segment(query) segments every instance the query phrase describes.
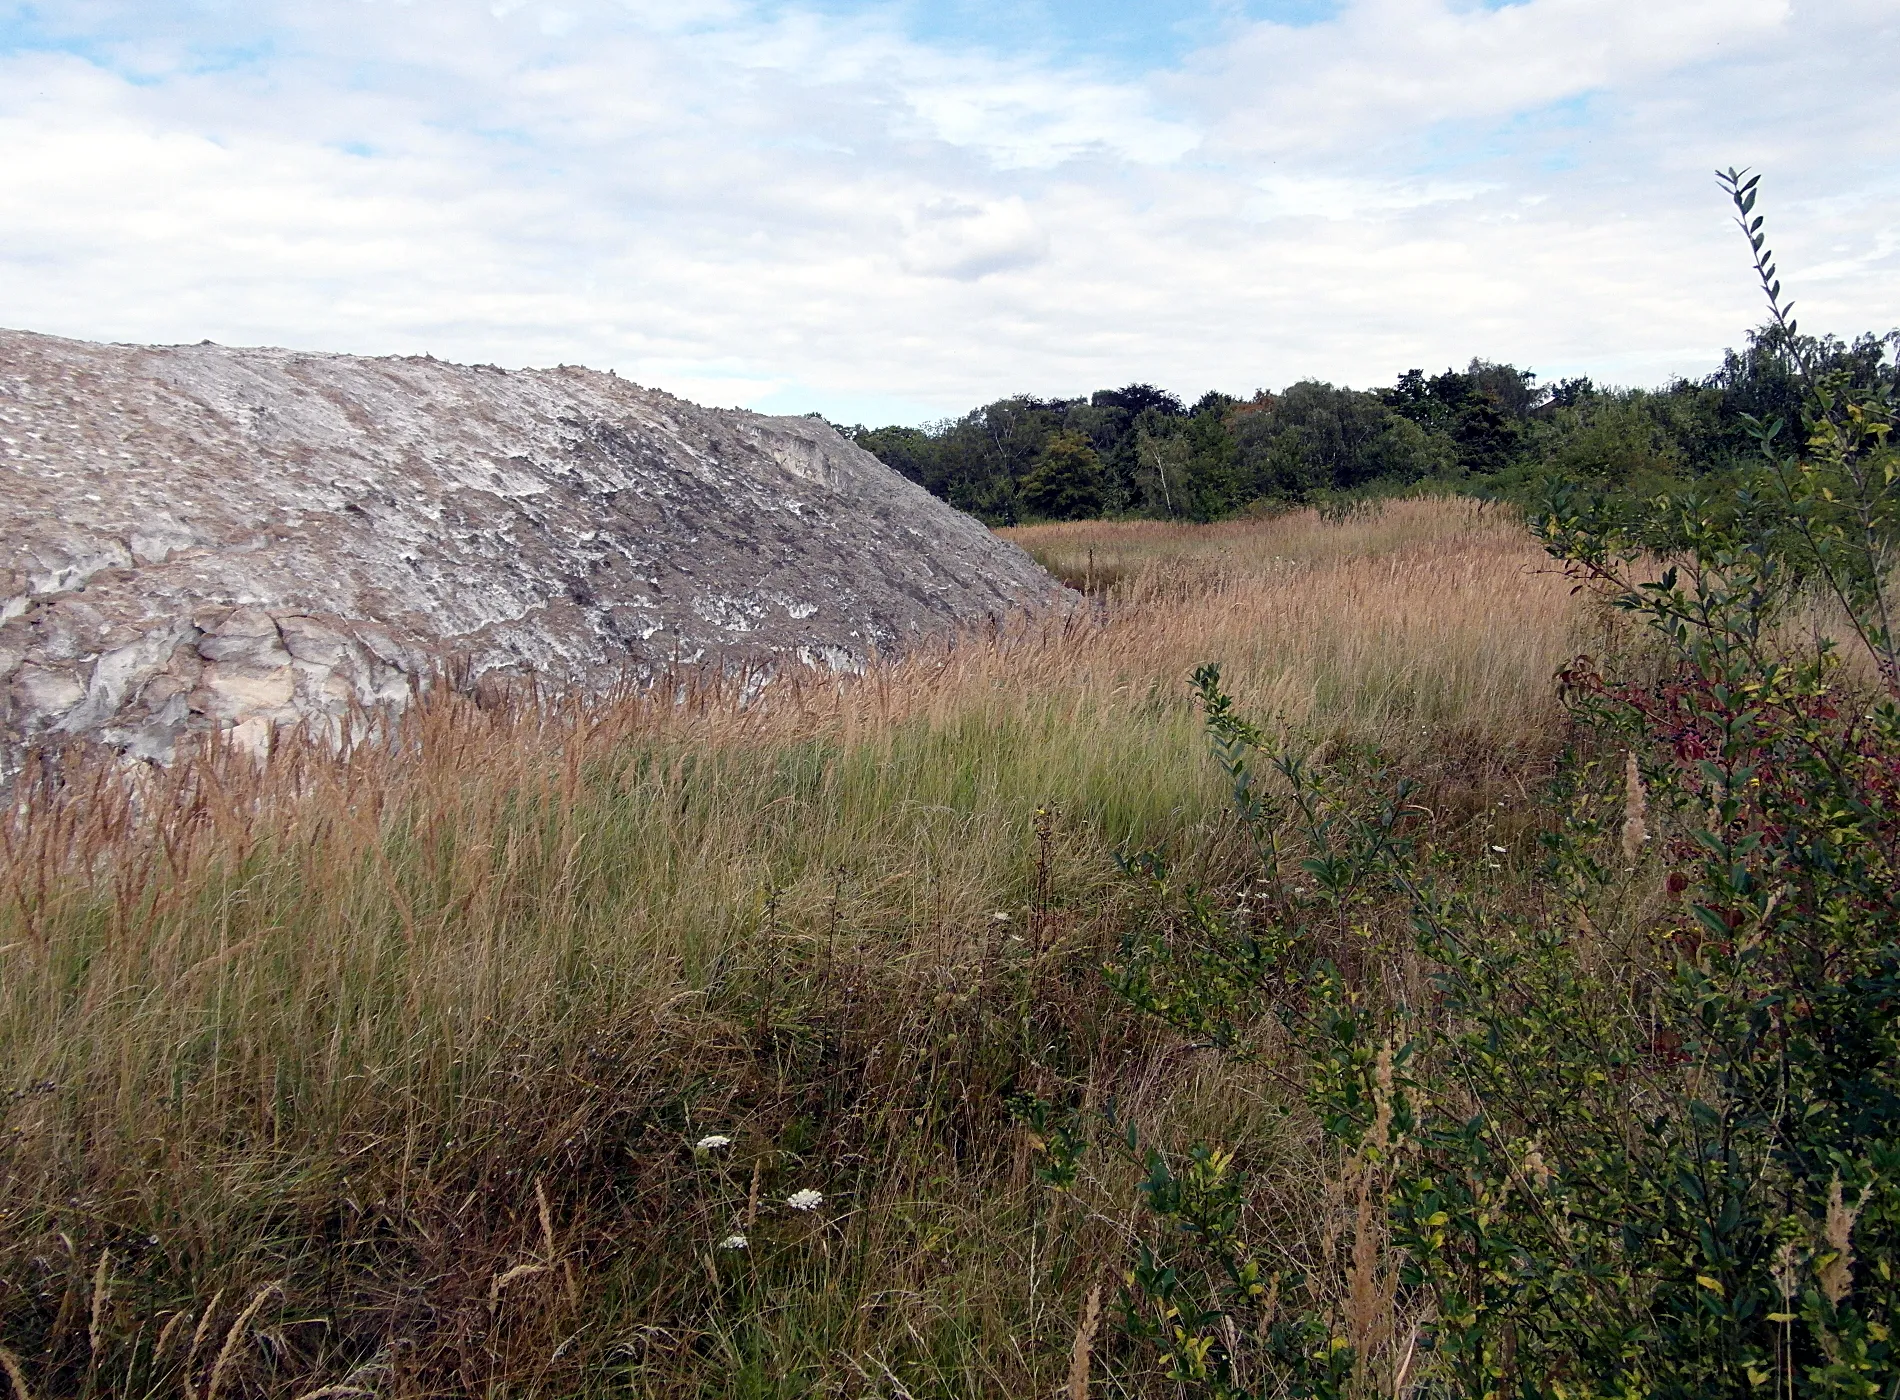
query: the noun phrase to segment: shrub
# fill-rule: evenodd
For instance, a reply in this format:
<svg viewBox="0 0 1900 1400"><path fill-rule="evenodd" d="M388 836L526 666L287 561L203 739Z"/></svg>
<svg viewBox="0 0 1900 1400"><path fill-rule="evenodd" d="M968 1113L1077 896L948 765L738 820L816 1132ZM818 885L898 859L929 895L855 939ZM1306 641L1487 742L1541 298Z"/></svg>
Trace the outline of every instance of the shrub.
<svg viewBox="0 0 1900 1400"><path fill-rule="evenodd" d="M1164 932L1133 935L1110 975L1125 998L1212 1050L1291 1063L1331 1168L1325 1212L1304 1230L1262 1230L1233 1152L1203 1143L1179 1159L1119 1138L1145 1165L1140 1198L1162 1230L1125 1276L1121 1330L1192 1395L1696 1396L1752 1394L1890 1396L1900 1391L1900 1363L1889 1331L1900 1299L1900 681L1886 584L1900 460L1890 442L1892 388L1810 374L1801 424L1750 421L1762 457L1732 510L1659 499L1643 519L1570 494L1551 501L1538 528L1552 556L1637 624L1641 644L1617 657L1580 657L1560 675L1578 744L1549 789L1538 858L1490 841L1479 851L1441 848L1405 783L1376 800L1350 763L1323 763L1240 717L1213 666L1194 675L1208 733L1261 859L1260 885L1239 900L1188 899ZM1798 347L1744 171L1725 174L1776 323ZM1844 648L1812 620L1832 611Z"/></svg>

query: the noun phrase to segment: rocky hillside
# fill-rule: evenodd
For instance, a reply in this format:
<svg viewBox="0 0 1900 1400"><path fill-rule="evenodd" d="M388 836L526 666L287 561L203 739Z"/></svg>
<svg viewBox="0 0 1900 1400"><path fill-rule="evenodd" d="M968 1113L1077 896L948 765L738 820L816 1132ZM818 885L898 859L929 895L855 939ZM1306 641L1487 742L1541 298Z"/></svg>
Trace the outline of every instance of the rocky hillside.
<svg viewBox="0 0 1900 1400"><path fill-rule="evenodd" d="M673 662L777 660L846 668L932 633L1051 603L1061 591L1030 559L813 420L704 409L608 375L572 367L514 372L413 358L372 359L260 349L100 345L0 330L0 734L12 745L86 737L162 761L188 731L232 726L240 742L260 744L274 726L342 716L352 705L402 701L415 677L447 662L597 685Z"/></svg>

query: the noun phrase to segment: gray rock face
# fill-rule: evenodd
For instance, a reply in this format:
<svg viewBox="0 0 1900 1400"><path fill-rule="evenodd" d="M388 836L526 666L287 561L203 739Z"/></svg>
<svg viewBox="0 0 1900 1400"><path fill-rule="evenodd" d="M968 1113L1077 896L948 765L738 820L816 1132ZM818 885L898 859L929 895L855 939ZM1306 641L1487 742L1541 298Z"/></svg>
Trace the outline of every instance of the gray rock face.
<svg viewBox="0 0 1900 1400"><path fill-rule="evenodd" d="M84 736L162 762L192 730L235 727L239 742L260 744L278 724L335 722L353 706L403 702L414 678L452 658L475 674L504 671L598 685L677 662L777 659L848 668L937 632L1055 603L1064 592L1022 552L905 480L816 420L709 410L578 367L514 372L410 358L371 359L259 349L107 346L0 330L0 734L12 746Z"/></svg>

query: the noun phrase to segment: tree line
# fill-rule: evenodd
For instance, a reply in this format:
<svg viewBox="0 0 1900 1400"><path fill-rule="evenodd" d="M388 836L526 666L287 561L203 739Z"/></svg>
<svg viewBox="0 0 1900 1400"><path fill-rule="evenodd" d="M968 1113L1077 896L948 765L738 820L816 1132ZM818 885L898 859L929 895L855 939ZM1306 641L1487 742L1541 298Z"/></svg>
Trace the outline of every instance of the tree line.
<svg viewBox="0 0 1900 1400"><path fill-rule="evenodd" d="M1248 511L1398 490L1422 483L1507 495L1550 476L1619 490L1667 489L1667 483L1718 477L1751 463L1758 451L1746 428L1748 418L1798 423L1802 398L1798 359L1858 390L1893 383L1900 331L1853 338L1794 336L1773 323L1755 331L1710 374L1653 389L1601 387L1581 376L1541 385L1533 371L1479 358L1433 376L1411 369L1390 386L1362 391L1310 379L1244 399L1211 390L1191 405L1166 390L1139 383L1070 399L1014 395L925 427L844 427L840 431L909 479L989 524L1131 516L1209 521Z"/></svg>

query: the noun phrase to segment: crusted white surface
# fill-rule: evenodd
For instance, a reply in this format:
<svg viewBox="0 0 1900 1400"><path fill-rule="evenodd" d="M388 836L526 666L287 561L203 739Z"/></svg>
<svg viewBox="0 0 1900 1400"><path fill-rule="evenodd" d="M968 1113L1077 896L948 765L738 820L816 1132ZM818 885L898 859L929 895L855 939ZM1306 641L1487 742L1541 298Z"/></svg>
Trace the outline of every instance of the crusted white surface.
<svg viewBox="0 0 1900 1400"><path fill-rule="evenodd" d="M351 703L402 702L414 676L452 655L478 673L504 668L595 684L671 660L794 657L805 663L852 668L930 632L1053 602L1062 591L1021 552L901 478L819 421L707 409L578 367L514 372L411 358L368 359L264 349L105 346L0 330L0 729L10 741L81 735L162 760L188 730L229 726L256 742L274 725L341 715Z"/></svg>

